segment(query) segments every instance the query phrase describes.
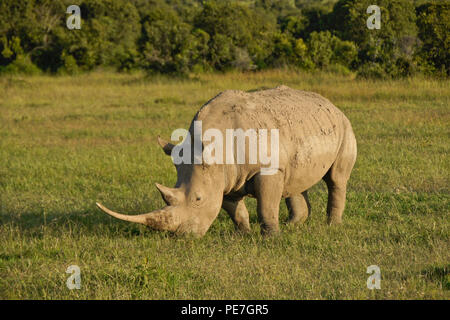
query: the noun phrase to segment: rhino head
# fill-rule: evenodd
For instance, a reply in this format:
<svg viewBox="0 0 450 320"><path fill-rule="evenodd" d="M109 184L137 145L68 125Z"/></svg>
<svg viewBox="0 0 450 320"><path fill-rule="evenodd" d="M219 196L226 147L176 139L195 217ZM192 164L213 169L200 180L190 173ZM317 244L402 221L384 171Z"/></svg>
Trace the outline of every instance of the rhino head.
<svg viewBox="0 0 450 320"><path fill-rule="evenodd" d="M201 236L205 234L219 213L222 204L224 185L224 174L222 166L210 166L203 164L182 164L175 165L177 172L177 181L174 188L170 188L157 183L156 186L167 206L163 208L149 213L136 215L125 215L111 210L98 203L97 206L106 213L116 218L149 226L152 229L177 233L190 233ZM167 155L171 155L174 145L165 141L158 136L158 142Z"/></svg>

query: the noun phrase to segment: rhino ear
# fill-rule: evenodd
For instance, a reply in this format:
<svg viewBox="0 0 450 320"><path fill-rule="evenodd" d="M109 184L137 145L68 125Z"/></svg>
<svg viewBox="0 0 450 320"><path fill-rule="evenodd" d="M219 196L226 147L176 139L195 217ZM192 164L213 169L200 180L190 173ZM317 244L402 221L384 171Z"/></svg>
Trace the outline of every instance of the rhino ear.
<svg viewBox="0 0 450 320"><path fill-rule="evenodd" d="M175 205L179 204L179 190L175 188L169 188L160 184L156 183L155 184L156 186L160 192L163 198L167 205L170 205L175 206Z"/></svg>
<svg viewBox="0 0 450 320"><path fill-rule="evenodd" d="M165 153L165 154L170 156L173 148L176 146L163 139L159 136L158 137L158 143L161 147Z"/></svg>

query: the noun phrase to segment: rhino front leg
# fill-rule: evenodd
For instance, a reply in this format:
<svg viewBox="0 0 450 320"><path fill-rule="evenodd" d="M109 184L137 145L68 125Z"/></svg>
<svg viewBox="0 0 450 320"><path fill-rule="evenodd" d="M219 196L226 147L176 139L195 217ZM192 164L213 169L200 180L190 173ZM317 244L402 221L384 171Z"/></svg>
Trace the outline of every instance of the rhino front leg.
<svg viewBox="0 0 450 320"><path fill-rule="evenodd" d="M249 214L246 207L243 199L237 200L230 200L224 199L222 204L222 208L227 212L238 230L244 232L250 232Z"/></svg>
<svg viewBox="0 0 450 320"><path fill-rule="evenodd" d="M290 197L285 200L288 210L289 214L289 218L288 223L297 224L301 224L307 219L311 212L311 207L308 199L307 190L300 195Z"/></svg>
<svg viewBox="0 0 450 320"><path fill-rule="evenodd" d="M257 201L257 211L261 226L261 232L264 234L268 234L276 232L279 230L279 206L283 190L283 176L279 173L272 175L263 175L259 174L255 176L254 185L254 190Z"/></svg>

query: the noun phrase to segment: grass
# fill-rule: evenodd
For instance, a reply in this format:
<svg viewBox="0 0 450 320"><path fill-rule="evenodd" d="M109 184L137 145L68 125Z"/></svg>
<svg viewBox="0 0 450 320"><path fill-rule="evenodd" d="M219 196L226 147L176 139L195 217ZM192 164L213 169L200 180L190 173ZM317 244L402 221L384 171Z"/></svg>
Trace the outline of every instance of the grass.
<svg viewBox="0 0 450 320"><path fill-rule="evenodd" d="M189 79L147 78L141 75L95 73L73 77L0 77L0 298L5 299L449 299L450 280L449 189L449 162L450 82L419 78L391 81L372 81L325 74L299 74L282 70L258 73L217 75L203 75ZM275 86L281 84L318 92L333 101L351 119L358 143L358 159L350 181L344 222L341 226L329 227L325 225L326 188L322 182L310 191L312 215L304 226L283 226L279 235L265 239L260 236L253 200L247 200L253 231L248 236L235 233L231 220L222 212L204 238L177 237L116 220L100 212L94 204L97 199L112 209L129 213L146 212L163 206L163 202L153 183L158 182L172 187L177 177L173 166L156 144L157 134L168 137L175 128L187 128L193 116L201 105L222 90L233 88L247 90ZM67 290L65 270L71 265L80 265L82 285L80 290ZM366 268L374 264L381 268L381 290L368 290ZM287 219L286 206L281 203L281 219Z"/></svg>

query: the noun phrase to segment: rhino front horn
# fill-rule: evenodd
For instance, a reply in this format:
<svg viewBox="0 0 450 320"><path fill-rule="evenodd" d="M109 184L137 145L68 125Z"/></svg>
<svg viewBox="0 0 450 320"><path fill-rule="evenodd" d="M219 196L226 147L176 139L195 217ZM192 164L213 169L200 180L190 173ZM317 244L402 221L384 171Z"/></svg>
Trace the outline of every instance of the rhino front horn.
<svg viewBox="0 0 450 320"><path fill-rule="evenodd" d="M136 215L127 215L115 212L105 207L99 203L96 203L97 207L106 213L118 219L131 222L142 224L148 226L153 229L157 230L164 231L176 232L180 224L179 219L177 215L173 213L172 208L168 207L154 211L149 213Z"/></svg>

